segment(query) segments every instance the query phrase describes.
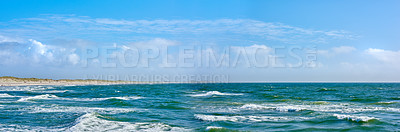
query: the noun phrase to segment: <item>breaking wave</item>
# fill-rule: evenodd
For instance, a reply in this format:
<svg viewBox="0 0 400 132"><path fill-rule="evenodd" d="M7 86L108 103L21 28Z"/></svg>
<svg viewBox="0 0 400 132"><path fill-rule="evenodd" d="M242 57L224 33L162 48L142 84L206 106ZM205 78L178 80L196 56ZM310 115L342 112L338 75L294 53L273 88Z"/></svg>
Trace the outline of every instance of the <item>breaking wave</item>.
<svg viewBox="0 0 400 132"><path fill-rule="evenodd" d="M111 114L126 113L139 111L139 109L135 108L107 108L89 107L83 107L65 106L52 105L48 106L41 105L39 106L34 106L21 109L21 111L28 111L28 113L57 113L55 112L64 113L92 113L94 112L102 114Z"/></svg>
<svg viewBox="0 0 400 132"><path fill-rule="evenodd" d="M43 95L39 95L31 97L24 97L18 100L18 102L28 101L35 100L40 100L53 99L57 99L58 97L59 96L49 94L45 94Z"/></svg>
<svg viewBox="0 0 400 132"><path fill-rule="evenodd" d="M291 117L287 116L283 117L271 116L231 116L213 115L196 114L194 115L196 119L204 121L209 121L213 122L218 121L222 121L241 122L255 122L272 121L286 121L303 120L307 120L315 118L313 117Z"/></svg>
<svg viewBox="0 0 400 132"><path fill-rule="evenodd" d="M156 132L161 131L189 131L191 130L179 127L175 127L171 126L161 123L133 123L127 122L111 121L99 118L98 116L102 116L95 113L87 113L76 120L74 125L71 127L66 129L66 131L152 131Z"/></svg>
<svg viewBox="0 0 400 132"><path fill-rule="evenodd" d="M349 121L360 122L367 122L371 120L375 120L373 119L377 120L377 119L373 117L363 116L346 115L341 114L334 114L332 115L339 119L344 119Z"/></svg>
<svg viewBox="0 0 400 132"><path fill-rule="evenodd" d="M218 91L210 91L206 93L205 93L190 95L188 96L197 97L207 97L215 95L219 95L223 96L224 95L228 95L228 96L230 95L231 96L244 95L240 93L222 93Z"/></svg>
<svg viewBox="0 0 400 132"><path fill-rule="evenodd" d="M17 96L10 95L6 93L5 93L1 93L0 96L0 98L6 98L19 97Z"/></svg>
<svg viewBox="0 0 400 132"><path fill-rule="evenodd" d="M190 129L186 129L181 127L174 127L166 124L160 123L133 123L127 122L111 121L99 118L99 117L103 117L102 116L96 113L87 113L76 119L72 126L61 128L56 128L36 127L22 126L16 125L12 125L4 126L0 124L1 128L0 127L0 131L56 131L74 132L87 131L109 131L113 132L126 131L141 131L150 132L171 131L178 132L191 131Z"/></svg>
<svg viewBox="0 0 400 132"><path fill-rule="evenodd" d="M322 112L330 112L351 113L364 112L381 111L400 112L399 108L378 107L370 106L363 106L352 104L346 104L338 103L340 104L319 105L312 105L302 104L304 105L296 104L245 104L238 109L243 110L275 110L283 112L293 112L307 110Z"/></svg>
<svg viewBox="0 0 400 132"><path fill-rule="evenodd" d="M18 100L20 102L24 101L41 100L51 99L54 100L59 100L76 101L102 101L112 99L128 100L132 100L141 99L144 97L131 96L127 97L115 97L97 98L62 98L55 95L49 94L45 94L43 95L39 95L31 97L24 97Z"/></svg>

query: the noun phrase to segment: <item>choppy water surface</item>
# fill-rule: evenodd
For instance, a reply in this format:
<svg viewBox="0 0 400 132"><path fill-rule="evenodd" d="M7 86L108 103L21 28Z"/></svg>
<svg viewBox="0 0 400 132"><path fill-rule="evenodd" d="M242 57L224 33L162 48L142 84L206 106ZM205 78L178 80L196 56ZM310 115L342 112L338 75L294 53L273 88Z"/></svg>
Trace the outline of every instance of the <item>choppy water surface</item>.
<svg viewBox="0 0 400 132"><path fill-rule="evenodd" d="M400 84L392 83L381 83L377 84L363 83L278 83L264 84L260 83L254 84L249 83L245 84L177 84L135 85L85 86L34 86L0 87L0 131L215 131L228 131L232 130L245 131L263 131L267 130L276 131L296 130L317 131L333 130L376 131L400 131Z"/></svg>

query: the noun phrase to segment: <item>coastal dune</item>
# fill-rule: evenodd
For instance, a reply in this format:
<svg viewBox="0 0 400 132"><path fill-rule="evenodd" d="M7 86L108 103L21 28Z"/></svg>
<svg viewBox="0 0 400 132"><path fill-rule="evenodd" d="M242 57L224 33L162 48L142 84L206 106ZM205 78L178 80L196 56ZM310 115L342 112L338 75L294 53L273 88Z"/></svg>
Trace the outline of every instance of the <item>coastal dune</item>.
<svg viewBox="0 0 400 132"><path fill-rule="evenodd" d="M69 79L62 79L58 80L48 79L28 78L21 78L6 76L2 77L0 77L0 86L19 86L38 85L102 85L121 84L140 84L145 82L124 81L117 81L101 80L85 79L87 80L77 79L73 79L75 80Z"/></svg>

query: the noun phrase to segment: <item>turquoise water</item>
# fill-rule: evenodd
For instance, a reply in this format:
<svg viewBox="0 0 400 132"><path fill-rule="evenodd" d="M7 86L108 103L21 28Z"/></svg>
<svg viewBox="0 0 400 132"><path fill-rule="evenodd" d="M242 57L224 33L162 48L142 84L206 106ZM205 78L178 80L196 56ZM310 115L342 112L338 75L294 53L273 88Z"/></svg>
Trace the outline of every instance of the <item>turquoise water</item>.
<svg viewBox="0 0 400 132"><path fill-rule="evenodd" d="M0 131L232 131L285 131L289 130L318 131L336 130L341 131L400 131L400 84L392 83L274 83L267 84L260 83L230 84L162 84L146 85L142 84L134 85L84 86L34 86L0 87Z"/></svg>

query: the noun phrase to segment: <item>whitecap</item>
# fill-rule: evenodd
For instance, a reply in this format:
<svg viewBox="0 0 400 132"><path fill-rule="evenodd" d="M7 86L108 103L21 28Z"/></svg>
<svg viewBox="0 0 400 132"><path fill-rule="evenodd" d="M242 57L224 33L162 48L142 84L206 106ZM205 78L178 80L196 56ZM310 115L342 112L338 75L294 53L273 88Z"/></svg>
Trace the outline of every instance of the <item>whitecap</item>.
<svg viewBox="0 0 400 132"><path fill-rule="evenodd" d="M69 90L51 90L47 91L32 91L30 92L41 93L64 93L68 91L71 91Z"/></svg>
<svg viewBox="0 0 400 132"><path fill-rule="evenodd" d="M103 119L98 118L97 116L101 116L100 115L93 113L87 113L76 120L74 125L71 127L66 129L66 131L155 131L186 131L191 131L189 130L184 128L178 127L173 127L166 124L160 123L133 123L127 122L111 121Z"/></svg>
<svg viewBox="0 0 400 132"><path fill-rule="evenodd" d="M212 129L226 129L223 127L211 126L207 126L209 127L206 127L207 132L208 131Z"/></svg>
<svg viewBox="0 0 400 132"><path fill-rule="evenodd" d="M46 131L57 132L61 131L65 131L65 128L52 128L33 126L16 125L14 124L0 124L0 131L3 132L30 132L35 131L33 132Z"/></svg>
<svg viewBox="0 0 400 132"><path fill-rule="evenodd" d="M166 124L160 123L133 123L127 122L111 121L99 118L101 115L94 113L86 113L78 118L73 122L72 126L70 125L67 127L58 128L46 127L35 127L31 126L13 125L12 124L4 125L0 124L0 131L24 131L28 132L33 131L61 131L70 132L91 131L109 131L113 132L126 131L141 131L148 132L171 131L181 132L186 131L190 131L192 130L181 127L174 127Z"/></svg>
<svg viewBox="0 0 400 132"><path fill-rule="evenodd" d="M113 99L127 100L132 100L141 99L144 97L130 96L128 97L110 97L111 99L115 98Z"/></svg>
<svg viewBox="0 0 400 132"><path fill-rule="evenodd" d="M0 96L0 98L6 98L19 97L17 96L10 95L6 93L5 93L1 93Z"/></svg>
<svg viewBox="0 0 400 132"><path fill-rule="evenodd" d="M382 102L372 103L375 104L392 104L399 103L399 101L385 101L387 102Z"/></svg>
<svg viewBox="0 0 400 132"><path fill-rule="evenodd" d="M374 107L361 105L353 104L341 103L337 103L339 104L319 105L298 104L246 104L240 107L239 110L275 110L283 112L295 112L299 111L308 110L322 112L330 112L351 113L365 112L378 111L383 111L400 112L400 108L380 107Z"/></svg>
<svg viewBox="0 0 400 132"><path fill-rule="evenodd" d="M94 112L102 114L113 114L124 113L135 112L140 110L142 109L132 108L111 108L113 107L108 108L90 107L81 107L67 106L49 105L51 106L41 105L39 106L33 106L25 108L20 109L20 111L28 111L28 113L90 113Z"/></svg>
<svg viewBox="0 0 400 132"><path fill-rule="evenodd" d="M126 97L114 97L96 98L65 98L59 97L55 95L49 94L45 94L43 95L39 95L31 97L24 97L18 100L20 102L24 101L41 100L50 99L55 100L59 100L76 101L102 101L110 99L116 99L127 100L131 100L142 99L143 97L132 96Z"/></svg>
<svg viewBox="0 0 400 132"><path fill-rule="evenodd" d="M47 94L43 94L45 95L39 95L31 97L25 97L18 100L17 101L21 102L25 101L38 100L54 99L55 99L59 98L55 95Z"/></svg>
<svg viewBox="0 0 400 132"><path fill-rule="evenodd" d="M343 119L351 121L360 122L368 122L370 120L377 119L373 117L363 116L348 115L338 114L334 114L332 115L339 119Z"/></svg>
<svg viewBox="0 0 400 132"><path fill-rule="evenodd" d="M143 97L134 96L130 96L128 97L113 97L97 98L63 98L63 100L78 101L102 101L112 99L128 100L133 100L142 99Z"/></svg>
<svg viewBox="0 0 400 132"><path fill-rule="evenodd" d="M208 91L210 92L199 94L190 95L188 96L197 97L203 97L217 95L228 95L229 97L229 95L233 96L238 95L244 95L240 93L222 93L218 91Z"/></svg>
<svg viewBox="0 0 400 132"><path fill-rule="evenodd" d="M54 89L54 87L48 86L14 86L10 87L0 87L0 91L41 91L50 89Z"/></svg>
<svg viewBox="0 0 400 132"><path fill-rule="evenodd" d="M264 105L248 104L246 104L240 107L242 109L254 110L271 109L283 112L292 112L305 110L307 109L300 106L292 105L294 106L290 105L281 105L276 106Z"/></svg>
<svg viewBox="0 0 400 132"><path fill-rule="evenodd" d="M198 114L194 114L195 118L204 121L209 121L213 122L218 121L222 121L241 122L254 122L273 121L285 121L302 120L306 120L313 119L313 117L286 117L268 116L230 116L210 115Z"/></svg>

